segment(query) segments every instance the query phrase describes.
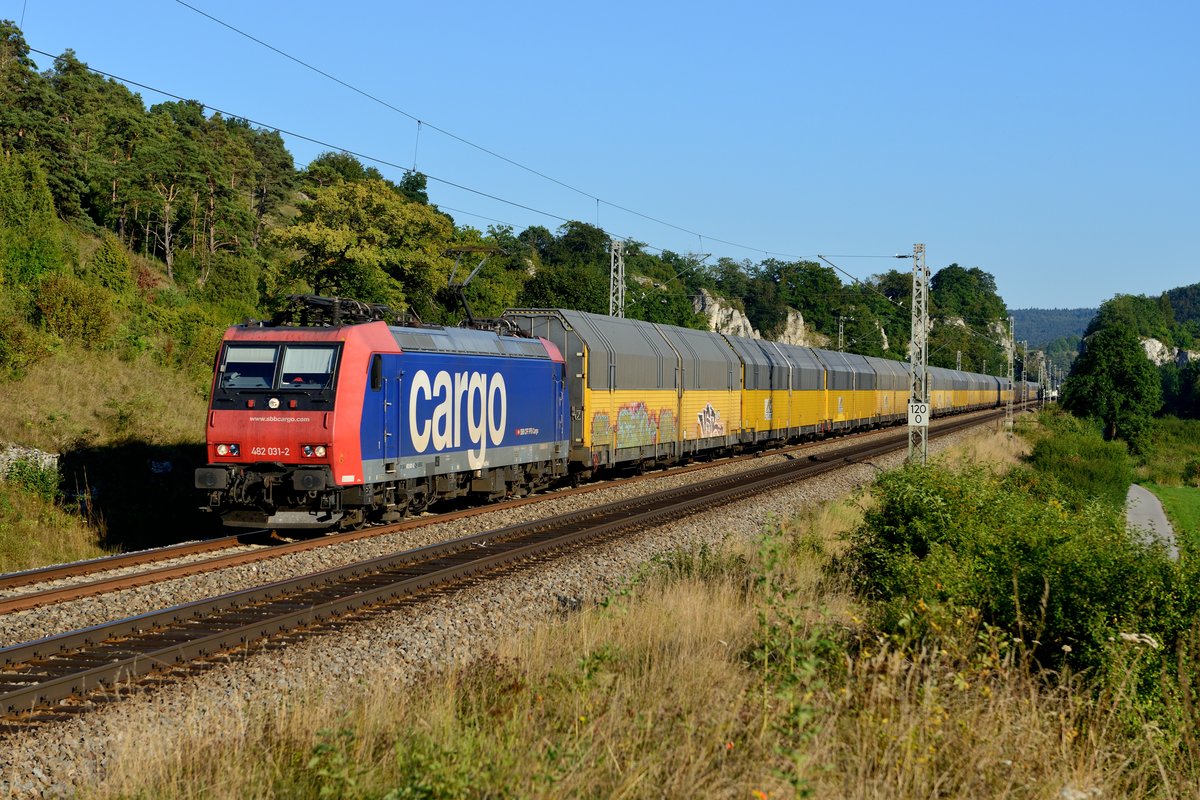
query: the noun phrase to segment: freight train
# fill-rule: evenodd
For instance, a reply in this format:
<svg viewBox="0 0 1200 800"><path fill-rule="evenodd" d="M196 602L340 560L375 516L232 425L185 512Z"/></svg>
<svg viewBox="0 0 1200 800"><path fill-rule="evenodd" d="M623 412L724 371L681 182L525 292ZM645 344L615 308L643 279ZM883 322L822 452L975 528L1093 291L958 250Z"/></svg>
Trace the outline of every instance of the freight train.
<svg viewBox="0 0 1200 800"><path fill-rule="evenodd" d="M206 429L208 465L196 470L195 483L226 526L286 529L354 527L422 512L431 502L460 497L493 500L527 493L566 481L582 481L611 470L652 468L906 421L910 383L907 365L898 361L559 309L515 309L481 327L448 327L390 324L387 309L348 301L307 297L312 313L229 327L217 356ZM934 415L998 406L1010 399L1008 379L931 367L928 385ZM1014 400L1036 397L1036 384L1022 383Z"/></svg>

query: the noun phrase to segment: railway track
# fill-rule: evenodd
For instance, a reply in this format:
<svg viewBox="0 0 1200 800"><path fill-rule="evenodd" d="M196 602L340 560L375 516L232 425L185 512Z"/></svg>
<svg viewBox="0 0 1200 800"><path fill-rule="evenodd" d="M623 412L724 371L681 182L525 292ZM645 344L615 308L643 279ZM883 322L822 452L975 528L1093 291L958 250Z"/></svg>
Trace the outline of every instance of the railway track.
<svg viewBox="0 0 1200 800"><path fill-rule="evenodd" d="M751 454L743 456L610 481L588 484L584 486L419 517L392 524L292 541L271 538L270 531L252 531L224 537L8 574L0 575L0 615L58 603L71 601L217 570L241 566L292 554L517 507L610 488L623 481L653 480L666 475L676 475L756 458L763 454ZM771 455L791 455L816 445L811 443L770 451ZM978 414L938 420L932 430L955 420L966 419L977 420ZM879 432L871 431L842 439L848 441ZM147 567L132 574L129 570L137 567ZM89 581L73 580L101 575ZM29 591L13 593L27 586ZM210 558L195 558L212 553Z"/></svg>
<svg viewBox="0 0 1200 800"><path fill-rule="evenodd" d="M863 462L906 446L906 433L853 443L834 452L793 459L743 472L378 558L0 649L0 715L6 715L0 731L7 732L36 726L94 708L98 702L121 694L133 679L150 675L185 675L259 642L279 641L280 635L305 635L339 623L343 617L489 575L501 574L584 543L592 544L674 520L853 463ZM991 420L978 418L949 420L930 435L940 437Z"/></svg>

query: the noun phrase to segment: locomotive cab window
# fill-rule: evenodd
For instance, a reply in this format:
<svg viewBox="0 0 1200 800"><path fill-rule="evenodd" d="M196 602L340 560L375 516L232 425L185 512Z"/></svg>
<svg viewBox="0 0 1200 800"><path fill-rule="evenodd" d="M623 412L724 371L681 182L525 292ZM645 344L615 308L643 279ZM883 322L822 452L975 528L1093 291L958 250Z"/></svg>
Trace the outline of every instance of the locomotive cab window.
<svg viewBox="0 0 1200 800"><path fill-rule="evenodd" d="M333 387L338 350L337 346L293 346L231 343L226 347L219 386L221 390L325 389Z"/></svg>
<svg viewBox="0 0 1200 800"><path fill-rule="evenodd" d="M383 385L382 358L381 354L375 354L372 358L370 369L370 385L371 389L377 391L381 389Z"/></svg>
<svg viewBox="0 0 1200 800"><path fill-rule="evenodd" d="M221 367L220 389L239 389L272 388L274 381L278 349L274 346L252 346L231 344L226 347L224 362Z"/></svg>
<svg viewBox="0 0 1200 800"><path fill-rule="evenodd" d="M333 381L336 347L289 347L285 350L282 362L280 381L280 388L298 388L309 389L330 387Z"/></svg>

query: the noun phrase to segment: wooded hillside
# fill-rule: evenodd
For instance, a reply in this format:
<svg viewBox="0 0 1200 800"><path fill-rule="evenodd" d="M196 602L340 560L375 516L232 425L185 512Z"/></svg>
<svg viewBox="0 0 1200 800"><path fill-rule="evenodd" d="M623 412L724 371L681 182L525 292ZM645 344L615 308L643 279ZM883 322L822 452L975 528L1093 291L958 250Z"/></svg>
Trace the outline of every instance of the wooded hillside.
<svg viewBox="0 0 1200 800"><path fill-rule="evenodd" d="M14 376L66 342L129 356L147 352L164 365L185 370L203 388L219 334L232 321L269 315L288 294L313 292L387 303L428 323L454 324L463 314L448 284L453 273L461 280L487 252L487 262L465 293L476 316L489 316L511 306L556 306L608 313L609 233L584 222L569 222L552 231L544 227L476 229L459 223L431 202L423 174L407 172L396 181L345 153L327 152L299 169L278 133L209 112L197 101L175 100L149 105L127 87L93 72L69 50L43 70L33 59L18 27L0 22L0 293L5 304L0 329L0 375ZM894 269L858 282L814 261L714 261L625 242L628 317L694 327L705 325L692 303L703 288L745 309L753 325L767 338L779 332L791 308L803 313L807 326L835 339L840 322L847 351L906 359L910 325L911 273ZM953 264L935 272L930 293L935 322L929 349L932 364L1002 373L1006 357L995 341L1007 311L990 273Z"/></svg>

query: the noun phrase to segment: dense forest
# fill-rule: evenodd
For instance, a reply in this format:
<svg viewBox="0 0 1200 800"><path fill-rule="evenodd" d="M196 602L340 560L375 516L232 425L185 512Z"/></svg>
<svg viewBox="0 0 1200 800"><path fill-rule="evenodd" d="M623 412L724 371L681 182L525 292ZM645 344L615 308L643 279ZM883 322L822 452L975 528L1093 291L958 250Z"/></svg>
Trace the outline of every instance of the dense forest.
<svg viewBox="0 0 1200 800"><path fill-rule="evenodd" d="M1057 309L1012 309L1011 313L1019 339L1027 341L1031 347L1042 349L1054 341L1072 337L1079 338L1097 312L1097 308Z"/></svg>
<svg viewBox="0 0 1200 800"><path fill-rule="evenodd" d="M459 224L429 200L424 175L411 171L396 181L345 153L328 152L297 168L279 133L211 113L196 101L170 101L147 106L139 94L93 72L69 50L40 70L15 24L0 24L0 375L12 377L65 342L126 354L150 353L163 364L185 370L202 386L221 330L242 318L267 316L290 294L311 292L385 303L426 323L454 324L463 313L448 284L487 259L465 294L476 316L490 316L512 306L557 306L607 313L611 239L605 231L581 221L517 231L500 225L481 230ZM895 270L845 283L834 268L810 261L713 261L671 252L652 253L639 242L625 242L628 317L694 327L706 324L693 301L705 290L744 310L755 328L768 338L780 334L791 308L802 313L807 326L834 339L841 324L845 349L905 360L910 329L911 274ZM1001 374L1007 357L999 345L1008 313L989 272L952 264L933 274L930 291L934 325L929 348L931 364Z"/></svg>

